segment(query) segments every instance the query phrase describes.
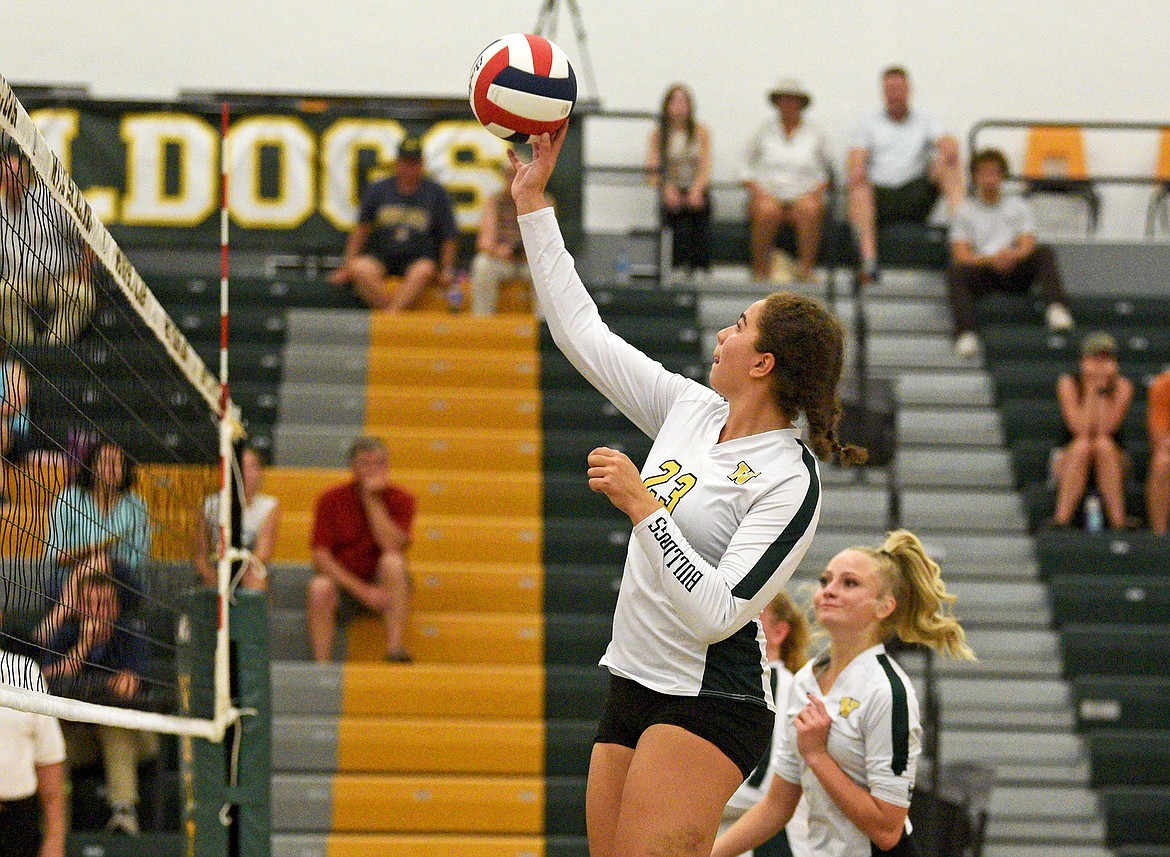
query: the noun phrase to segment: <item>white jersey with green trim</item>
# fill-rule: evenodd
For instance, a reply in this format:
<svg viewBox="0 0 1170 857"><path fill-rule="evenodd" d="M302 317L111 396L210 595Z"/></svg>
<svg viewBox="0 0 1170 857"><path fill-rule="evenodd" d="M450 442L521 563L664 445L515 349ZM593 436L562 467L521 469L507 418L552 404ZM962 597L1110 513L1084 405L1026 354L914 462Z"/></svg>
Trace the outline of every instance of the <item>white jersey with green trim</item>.
<svg viewBox="0 0 1170 857"><path fill-rule="evenodd" d="M718 442L728 415L728 403L710 388L668 370L608 330L577 273L551 208L519 216L519 221L539 301L556 344L580 373L654 442L640 475L664 507L634 526L618 597L611 641L601 663L611 671L661 693L685 696L715 696L773 704L766 674L762 635L756 617L786 583L811 543L819 518L821 497L818 463L794 427Z"/></svg>
<svg viewBox="0 0 1170 857"><path fill-rule="evenodd" d="M797 751L794 721L813 694L822 700L832 720L827 743L828 753L846 774L876 798L896 806L909 807L922 740L918 702L912 684L900 666L887 653L881 643L857 655L838 676L827 693L820 690L815 671L825 665L824 659L806 664L796 674L786 704L779 707L777 718L784 718L785 728L773 745L772 771L784 780L801 785L809 806L808 839L812 852L830 857L870 857L872 844L868 837L845 816Z"/></svg>

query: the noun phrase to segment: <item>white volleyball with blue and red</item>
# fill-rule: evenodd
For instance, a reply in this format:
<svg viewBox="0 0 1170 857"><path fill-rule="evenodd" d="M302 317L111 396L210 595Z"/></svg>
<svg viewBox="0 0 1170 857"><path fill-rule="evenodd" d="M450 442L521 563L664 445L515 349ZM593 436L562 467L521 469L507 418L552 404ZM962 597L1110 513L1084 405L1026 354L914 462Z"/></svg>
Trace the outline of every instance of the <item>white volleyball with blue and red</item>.
<svg viewBox="0 0 1170 857"><path fill-rule="evenodd" d="M564 51L554 43L538 35L518 33L500 38L483 50L472 66L469 85L469 101L476 117L492 134L512 142L524 142L531 136L554 132L567 120L575 104L577 89L575 74Z"/></svg>

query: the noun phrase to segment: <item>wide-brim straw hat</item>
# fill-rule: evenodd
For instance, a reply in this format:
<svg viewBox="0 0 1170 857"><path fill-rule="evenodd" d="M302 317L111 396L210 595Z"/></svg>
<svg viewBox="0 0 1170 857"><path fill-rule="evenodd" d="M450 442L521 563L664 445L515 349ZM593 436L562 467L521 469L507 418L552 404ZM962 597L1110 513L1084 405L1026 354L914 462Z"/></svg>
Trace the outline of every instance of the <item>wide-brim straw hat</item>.
<svg viewBox="0 0 1170 857"><path fill-rule="evenodd" d="M775 104L780 96L785 95L795 96L801 100L803 109L808 107L813 99L801 81L793 77L782 77L768 94L768 101Z"/></svg>

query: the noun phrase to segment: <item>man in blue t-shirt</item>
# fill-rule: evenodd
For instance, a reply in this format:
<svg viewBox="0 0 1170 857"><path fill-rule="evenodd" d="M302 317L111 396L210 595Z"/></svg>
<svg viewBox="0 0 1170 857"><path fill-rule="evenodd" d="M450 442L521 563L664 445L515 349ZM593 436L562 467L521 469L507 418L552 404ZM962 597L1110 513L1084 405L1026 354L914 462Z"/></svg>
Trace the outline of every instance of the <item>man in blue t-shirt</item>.
<svg viewBox="0 0 1170 857"><path fill-rule="evenodd" d="M358 223L347 239L343 264L330 276L334 285L350 287L369 308L397 311L411 308L427 286L438 285L445 289L452 284L457 248L457 230L450 202L442 185L424 177L421 145L417 139L407 137L400 144L393 176L370 185L363 196ZM402 278L395 288L386 281L390 276Z"/></svg>

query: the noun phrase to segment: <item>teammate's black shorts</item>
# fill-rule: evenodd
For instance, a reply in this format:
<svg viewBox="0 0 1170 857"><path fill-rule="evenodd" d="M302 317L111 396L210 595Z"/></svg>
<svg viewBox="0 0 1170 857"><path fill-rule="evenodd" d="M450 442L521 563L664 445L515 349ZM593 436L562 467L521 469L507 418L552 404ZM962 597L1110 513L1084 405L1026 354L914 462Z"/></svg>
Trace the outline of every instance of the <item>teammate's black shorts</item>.
<svg viewBox="0 0 1170 857"><path fill-rule="evenodd" d="M667 724L677 726L713 744L739 767L745 779L751 774L768 749L774 726L774 714L761 703L707 696L692 697L669 695L650 690L631 680L611 674L611 683L595 743L608 743L635 748L643 732L653 724Z"/></svg>
<svg viewBox="0 0 1170 857"><path fill-rule="evenodd" d="M875 185L876 222L880 225L899 223L925 223L929 217L940 194L938 187L926 176L922 176L900 186L890 187Z"/></svg>

